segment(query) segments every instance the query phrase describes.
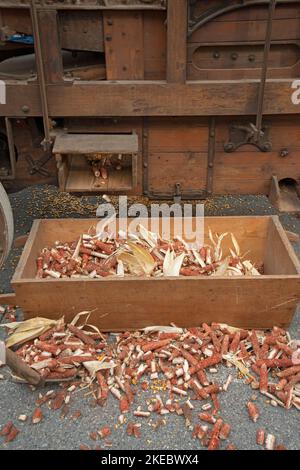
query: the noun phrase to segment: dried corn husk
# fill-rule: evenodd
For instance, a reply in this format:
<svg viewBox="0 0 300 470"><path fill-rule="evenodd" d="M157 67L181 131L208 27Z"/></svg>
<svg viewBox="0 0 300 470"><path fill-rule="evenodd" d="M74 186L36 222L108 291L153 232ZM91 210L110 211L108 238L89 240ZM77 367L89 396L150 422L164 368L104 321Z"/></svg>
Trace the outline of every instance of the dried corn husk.
<svg viewBox="0 0 300 470"><path fill-rule="evenodd" d="M143 270L141 265L133 254L127 252L121 251L117 256L118 262L121 261L126 270L127 271L132 275L140 276L144 275L144 270Z"/></svg>
<svg viewBox="0 0 300 470"><path fill-rule="evenodd" d="M53 327L58 326L64 323L63 318L57 321L38 317L21 322L8 323L0 326L5 327L12 331L9 336L6 342L6 346L9 348L13 346L21 344L34 339Z"/></svg>
<svg viewBox="0 0 300 470"><path fill-rule="evenodd" d="M134 256L137 260L146 275L149 276L151 275L156 265L156 264L153 258L147 249L141 246L131 242L128 242L128 245L132 251Z"/></svg>
<svg viewBox="0 0 300 470"><path fill-rule="evenodd" d="M181 271L182 264L186 255L187 254L183 253L177 257L173 251L168 250L166 254L163 266L163 274L168 277L176 277L180 275L180 269Z"/></svg>

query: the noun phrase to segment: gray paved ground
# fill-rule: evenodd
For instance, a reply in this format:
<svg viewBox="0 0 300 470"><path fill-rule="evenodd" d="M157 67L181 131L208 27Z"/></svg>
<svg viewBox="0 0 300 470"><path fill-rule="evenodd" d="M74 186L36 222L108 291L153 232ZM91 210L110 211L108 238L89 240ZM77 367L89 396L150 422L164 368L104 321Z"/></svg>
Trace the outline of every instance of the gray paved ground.
<svg viewBox="0 0 300 470"><path fill-rule="evenodd" d="M0 439L0 449L78 449L80 444L86 444L95 447L95 443L89 439L89 433L109 423L114 429L119 414L118 402L111 397L106 408L92 407L89 397L84 397L84 391L76 395L71 404L71 411L81 410L82 416L77 420L60 418L60 412L53 412L44 407L45 417L43 422L35 426L29 423L21 424L16 421L19 414L31 415L38 392L32 392L27 386L11 383L7 369L2 368L0 372L6 377L0 383L0 427L10 419L15 420L21 432L16 440L6 448ZM14 211L16 226L16 235L24 234L29 230L33 219L51 217L93 217L100 198L74 198L67 195L59 195L54 187L35 187L10 196ZM166 424L155 431L147 420L142 420L142 436L140 440L127 437L124 426L114 430L110 440L113 449L125 450L136 449L164 449L169 450L200 449L199 443L191 438L191 432L185 428L183 418L171 415L166 418ZM235 379L228 393L221 395L222 415L232 426L231 442L239 449L256 449L255 436L258 425L250 422L245 405L254 392L240 380ZM263 397L259 396L257 402L262 414L258 424L276 435L279 442L284 444L289 450L300 450L300 414L295 409L288 411L268 405ZM244 196L246 197L225 197L213 198L206 203L206 215L260 215L277 213L265 197ZM19 258L20 250L14 249L8 261L0 273L0 292L10 292L10 280ZM300 219L290 215L281 215L281 220L286 229L300 233ZM290 329L291 337L300 339L300 312L299 310ZM229 373L228 369L222 367L220 374L224 381ZM300 257L300 244L294 244L296 252ZM145 394L139 397L140 404L144 404ZM197 413L195 409L195 423Z"/></svg>

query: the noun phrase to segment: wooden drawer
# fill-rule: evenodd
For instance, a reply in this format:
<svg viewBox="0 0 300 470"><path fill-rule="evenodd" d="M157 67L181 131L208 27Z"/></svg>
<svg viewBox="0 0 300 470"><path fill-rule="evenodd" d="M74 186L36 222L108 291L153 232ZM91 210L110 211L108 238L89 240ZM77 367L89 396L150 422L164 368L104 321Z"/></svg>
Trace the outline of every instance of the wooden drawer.
<svg viewBox="0 0 300 470"><path fill-rule="evenodd" d="M249 258L256 263L264 263L265 275L254 277L227 277L131 278L75 279L36 279L36 259L41 249L48 245L52 245L56 240L67 241L75 240L78 236L88 230L96 221L91 219L39 220L34 222L30 235L12 281L12 285L16 293L18 305L24 310L26 317L42 316L58 318L64 315L68 321L77 313L83 310L93 310L91 321L103 330L116 331L136 329L154 325L165 325L175 322L178 326L187 327L199 326L203 322L220 322L244 328L269 328L274 325L287 327L291 322L300 298L300 264L277 217L272 215L263 217L209 217L205 219L205 237L210 227L213 232L232 231L238 240L243 253L250 251ZM224 250L229 249L224 244Z"/></svg>

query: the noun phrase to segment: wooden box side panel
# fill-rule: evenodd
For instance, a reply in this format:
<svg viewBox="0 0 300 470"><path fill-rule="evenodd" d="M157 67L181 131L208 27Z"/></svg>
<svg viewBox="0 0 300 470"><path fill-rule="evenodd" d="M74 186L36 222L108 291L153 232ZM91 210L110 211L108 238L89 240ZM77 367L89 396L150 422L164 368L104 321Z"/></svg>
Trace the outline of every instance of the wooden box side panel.
<svg viewBox="0 0 300 470"><path fill-rule="evenodd" d="M198 326L205 322L221 322L244 328L270 328L275 325L286 327L290 324L300 298L300 278L293 278L287 283L285 279L252 279L229 279L201 280L189 279L141 280L103 281L80 282L76 280L70 281L50 281L46 285L39 281L30 282L24 281L16 282L14 286L18 301L28 318L41 315L51 318L60 318L63 314L69 322L79 310L93 310L91 321L102 330L117 331L142 328L155 325L167 325L174 321L178 326L190 327Z"/></svg>
<svg viewBox="0 0 300 470"><path fill-rule="evenodd" d="M300 274L300 262L291 245L283 228L277 216L272 216L269 221L268 234L264 262L265 274L270 274L291 275Z"/></svg>

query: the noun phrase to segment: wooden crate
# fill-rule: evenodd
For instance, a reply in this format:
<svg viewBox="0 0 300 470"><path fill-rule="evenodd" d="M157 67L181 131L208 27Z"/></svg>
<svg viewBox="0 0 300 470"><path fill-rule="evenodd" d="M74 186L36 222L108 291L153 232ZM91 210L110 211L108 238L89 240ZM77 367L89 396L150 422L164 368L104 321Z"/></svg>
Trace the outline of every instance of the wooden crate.
<svg viewBox="0 0 300 470"><path fill-rule="evenodd" d="M27 318L38 316L58 318L65 314L67 322L77 313L83 310L93 310L91 321L105 331L115 331L135 329L153 325L166 325L173 321L179 326L189 327L198 326L203 322L221 322L244 328L268 328L274 325L287 327L291 322L300 298L300 264L277 217L272 215L263 217L210 217L205 219L205 231L206 237L209 228L218 233L232 230L240 244L242 252L250 251L249 258L257 263L264 263L265 275L258 277L156 278L104 278L100 280L70 279L36 279L36 258L43 247L53 244L56 240L67 241L74 240L96 222L92 219L38 220L34 222L30 235L12 281L12 285L16 293L17 303L24 311ZM225 251L229 248L224 246Z"/></svg>

